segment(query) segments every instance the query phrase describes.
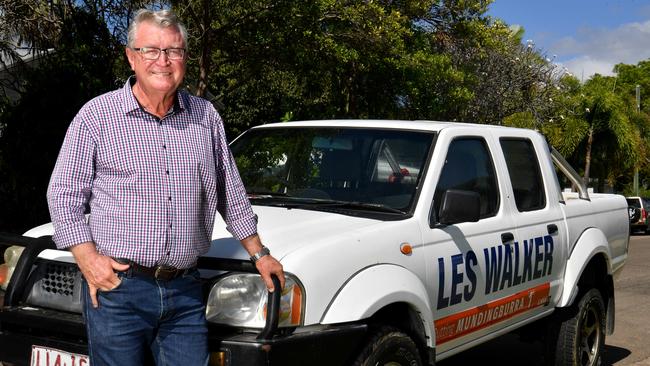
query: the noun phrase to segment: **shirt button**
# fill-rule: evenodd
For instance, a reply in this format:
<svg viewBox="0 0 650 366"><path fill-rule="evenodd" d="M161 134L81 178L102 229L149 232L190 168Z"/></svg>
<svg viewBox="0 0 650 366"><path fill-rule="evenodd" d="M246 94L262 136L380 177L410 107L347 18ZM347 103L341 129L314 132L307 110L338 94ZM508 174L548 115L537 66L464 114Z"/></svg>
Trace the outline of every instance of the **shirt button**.
<svg viewBox="0 0 650 366"><path fill-rule="evenodd" d="M171 195L170 197L169 195L168 200L171 201L172 199Z"/></svg>
<svg viewBox="0 0 650 366"><path fill-rule="evenodd" d="M169 170L166 170L166 174L169 175Z"/></svg>
<svg viewBox="0 0 650 366"><path fill-rule="evenodd" d="M169 224L169 228L172 228L172 224Z"/></svg>
<svg viewBox="0 0 650 366"><path fill-rule="evenodd" d="M162 149L166 149L166 145L161 146L164 148Z"/></svg>

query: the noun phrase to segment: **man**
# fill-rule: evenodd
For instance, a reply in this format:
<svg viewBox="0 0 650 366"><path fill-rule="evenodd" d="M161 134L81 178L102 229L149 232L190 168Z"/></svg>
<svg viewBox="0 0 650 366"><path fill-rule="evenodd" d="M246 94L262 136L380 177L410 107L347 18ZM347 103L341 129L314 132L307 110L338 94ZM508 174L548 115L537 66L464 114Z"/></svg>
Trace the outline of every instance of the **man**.
<svg viewBox="0 0 650 366"><path fill-rule="evenodd" d="M216 210L222 215L230 231L256 261L256 266L270 291L274 290L270 275L276 274L284 287L284 276L281 264L269 254L257 235L257 223L226 141L222 120L210 103L178 90L186 71L187 37L185 28L170 11L139 10L130 26L126 54L135 75L129 79L124 87L91 100L82 108L69 127L54 170L48 191L48 201L55 230L54 239L58 248L72 251L87 284L84 289L84 314L87 325L91 365L141 365L150 348L158 365L208 365L207 332L201 287L195 267L198 256L208 251ZM87 221L83 212L89 205L90 213Z"/></svg>

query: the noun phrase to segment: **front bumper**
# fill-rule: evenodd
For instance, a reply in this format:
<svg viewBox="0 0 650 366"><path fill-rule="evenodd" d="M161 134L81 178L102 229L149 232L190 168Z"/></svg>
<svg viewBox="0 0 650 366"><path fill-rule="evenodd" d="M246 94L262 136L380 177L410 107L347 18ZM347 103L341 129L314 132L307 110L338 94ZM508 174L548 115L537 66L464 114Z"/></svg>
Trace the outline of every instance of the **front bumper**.
<svg viewBox="0 0 650 366"><path fill-rule="evenodd" d="M351 324L347 325L302 327L297 329L292 334L261 341L256 339L256 334L250 333L244 333L224 338L220 338L211 336L209 342L213 360L218 360L222 363L210 363L218 366L269 365L298 366L310 365L327 365L332 366L350 364L362 345L367 332L367 326L363 324Z"/></svg>
<svg viewBox="0 0 650 366"><path fill-rule="evenodd" d="M29 365L32 348L33 344L57 349L73 353L87 354L87 350L85 326L80 315L52 310L31 308L32 307L5 307L0 310L0 362L8 362L18 366Z"/></svg>
<svg viewBox="0 0 650 366"><path fill-rule="evenodd" d="M298 327L292 332L278 328L280 301L280 291L269 293L266 327L259 333L238 328L209 327L209 343L212 366L299 365L344 365L352 362L352 356L359 353L367 333L367 326L363 324L351 324ZM17 366L30 364L32 345L44 346L71 353L88 354L85 327L82 316L71 309L59 310L48 310L37 304L26 304L27 295L33 286L30 276L34 267L38 267L38 254L44 249L55 248L50 237L32 238L0 235L0 246L19 245L25 246L3 299L0 309L0 361L9 362ZM203 257L199 259L198 268L225 271L257 272L251 262ZM276 288L280 286L278 278L273 276Z"/></svg>
<svg viewBox="0 0 650 366"><path fill-rule="evenodd" d="M314 326L297 328L292 334L278 335L270 339L257 340L257 333L249 333L234 329L225 330L218 327L210 327L209 344L211 355L211 365L216 366L297 365L348 365L358 353L367 333L367 326L363 324L346 324L331 326ZM42 311L20 308L5 308L0 313L0 323L3 327L0 331L0 361L9 362L17 366L29 366L32 345L44 346L78 354L88 354L84 327L81 316L46 310Z"/></svg>

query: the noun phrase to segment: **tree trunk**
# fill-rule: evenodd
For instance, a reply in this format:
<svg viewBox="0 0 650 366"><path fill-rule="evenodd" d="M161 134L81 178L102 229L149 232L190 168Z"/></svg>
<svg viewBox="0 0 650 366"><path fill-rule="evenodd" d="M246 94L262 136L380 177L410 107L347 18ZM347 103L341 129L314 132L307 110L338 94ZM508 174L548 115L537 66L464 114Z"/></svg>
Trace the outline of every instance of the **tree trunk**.
<svg viewBox="0 0 650 366"><path fill-rule="evenodd" d="M346 117L351 118L360 118L357 114L357 108L355 94L355 89L356 63L353 61L351 65L351 69L346 81L346 107L345 109L346 113Z"/></svg>
<svg viewBox="0 0 650 366"><path fill-rule="evenodd" d="M594 137L594 129L593 125L591 126L590 127L589 132L586 149L585 164L584 181L586 186L588 186L589 182L590 172L591 158L592 152L592 148Z"/></svg>
<svg viewBox="0 0 650 366"><path fill-rule="evenodd" d="M210 44L211 24L210 9L211 5L209 0L203 0L202 3L203 16L201 20L201 27L203 31L200 40L199 71L199 78L197 84L197 89L196 94L200 97L204 97L206 93L208 85L208 71L210 67L211 51Z"/></svg>

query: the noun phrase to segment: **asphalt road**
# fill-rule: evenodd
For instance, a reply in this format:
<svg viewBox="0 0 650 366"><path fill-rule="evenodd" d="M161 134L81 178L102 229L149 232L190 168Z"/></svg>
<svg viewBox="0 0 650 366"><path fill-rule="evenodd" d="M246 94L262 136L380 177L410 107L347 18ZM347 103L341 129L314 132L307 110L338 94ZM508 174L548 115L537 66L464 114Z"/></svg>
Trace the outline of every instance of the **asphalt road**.
<svg viewBox="0 0 650 366"><path fill-rule="evenodd" d="M616 301L616 322L614 335L606 337L606 346L602 366L621 366L625 365L644 366L650 366L650 235L642 235L636 234L631 237L629 256L621 276L615 281ZM448 366L478 364L488 365L515 366L523 365L528 366L540 365L542 358L542 346L540 342L530 343L521 342L516 335L506 335L438 363L439 366Z"/></svg>

